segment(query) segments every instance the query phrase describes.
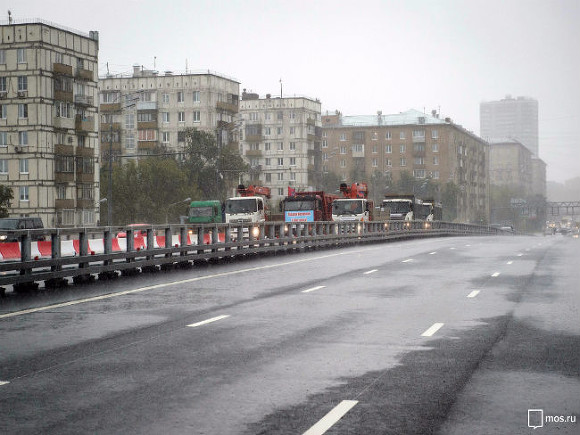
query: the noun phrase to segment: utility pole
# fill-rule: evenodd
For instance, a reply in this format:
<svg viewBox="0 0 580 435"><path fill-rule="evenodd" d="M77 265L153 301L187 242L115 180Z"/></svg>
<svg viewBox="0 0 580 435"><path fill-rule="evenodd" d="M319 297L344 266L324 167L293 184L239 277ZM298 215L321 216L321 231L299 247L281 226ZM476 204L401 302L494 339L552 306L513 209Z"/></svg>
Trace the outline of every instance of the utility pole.
<svg viewBox="0 0 580 435"><path fill-rule="evenodd" d="M109 150L108 173L108 185L107 208L107 225L110 226L112 225L112 163L113 157L112 153L113 135L113 116L111 113L110 118L109 143Z"/></svg>

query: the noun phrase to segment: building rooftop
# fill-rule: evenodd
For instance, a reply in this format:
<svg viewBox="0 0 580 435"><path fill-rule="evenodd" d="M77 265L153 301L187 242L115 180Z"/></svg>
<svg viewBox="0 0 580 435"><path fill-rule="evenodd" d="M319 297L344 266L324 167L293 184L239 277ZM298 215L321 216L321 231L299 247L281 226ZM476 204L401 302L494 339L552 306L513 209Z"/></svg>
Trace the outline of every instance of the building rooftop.
<svg viewBox="0 0 580 435"><path fill-rule="evenodd" d="M340 125L345 127L350 126L368 127L377 126L389 126L412 125L429 125L448 124L452 122L450 118L441 119L437 116L424 113L414 109L410 109L410 110L396 114L383 115L379 113L376 115L367 115L345 116L340 116Z"/></svg>
<svg viewBox="0 0 580 435"><path fill-rule="evenodd" d="M98 31L92 31L88 33L84 32L78 30L54 23L50 21L38 18L28 18L18 19L10 18L7 20L0 20L0 26L20 25L35 24L39 24L48 26L68 32L76 34L91 39L98 40Z"/></svg>

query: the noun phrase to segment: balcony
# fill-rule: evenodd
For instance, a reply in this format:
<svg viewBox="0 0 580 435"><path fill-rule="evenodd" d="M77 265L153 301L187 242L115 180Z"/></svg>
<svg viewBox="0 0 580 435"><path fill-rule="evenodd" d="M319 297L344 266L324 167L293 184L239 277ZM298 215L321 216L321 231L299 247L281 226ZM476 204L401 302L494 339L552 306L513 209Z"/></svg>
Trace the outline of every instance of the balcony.
<svg viewBox="0 0 580 435"><path fill-rule="evenodd" d="M93 106L94 101L93 96L89 96L79 94L74 96L74 102L79 105L86 106Z"/></svg>
<svg viewBox="0 0 580 435"><path fill-rule="evenodd" d="M111 128L113 131L117 131L121 130L121 123L117 122L113 122L115 123L101 123L100 126L100 132L102 133L106 133L111 131Z"/></svg>
<svg viewBox="0 0 580 435"><path fill-rule="evenodd" d="M153 150L158 147L158 141L154 140L156 141L139 141L138 144L138 149L141 150Z"/></svg>
<svg viewBox="0 0 580 435"><path fill-rule="evenodd" d="M101 112L120 112L121 110L121 104L122 103L119 102L115 103L101 103L99 108Z"/></svg>
<svg viewBox="0 0 580 435"><path fill-rule="evenodd" d="M247 150L246 152L246 156L249 157L262 157L262 151L260 150Z"/></svg>
<svg viewBox="0 0 580 435"><path fill-rule="evenodd" d="M79 131L92 132L96 131L95 126L94 117L83 117L80 115L76 115L75 120L75 129Z"/></svg>
<svg viewBox="0 0 580 435"><path fill-rule="evenodd" d="M70 76L72 77L73 73L72 72L72 66L63 64L61 63L53 63L53 72L56 74L60 74Z"/></svg>
<svg viewBox="0 0 580 435"><path fill-rule="evenodd" d="M87 183L91 183L95 181L95 178L94 173L89 173L77 172L76 177L76 181L79 182Z"/></svg>
<svg viewBox="0 0 580 435"><path fill-rule="evenodd" d="M309 125L315 126L315 119L313 118L307 118L306 122L308 126Z"/></svg>
<svg viewBox="0 0 580 435"><path fill-rule="evenodd" d="M59 183L72 182L74 181L74 173L72 172L55 172L55 183Z"/></svg>
<svg viewBox="0 0 580 435"><path fill-rule="evenodd" d="M93 71L88 70L80 68L78 70L77 68L77 73L76 77L79 79L89 81L93 81L94 74Z"/></svg>
<svg viewBox="0 0 580 435"><path fill-rule="evenodd" d="M55 208L59 210L66 209L70 209L74 208L74 199L55 199Z"/></svg>
<svg viewBox="0 0 580 435"><path fill-rule="evenodd" d="M139 130L146 129L156 129L157 127L157 122L155 121L149 121L145 122L139 122L137 123L137 127Z"/></svg>
<svg viewBox="0 0 580 435"><path fill-rule="evenodd" d="M54 96L55 100L67 102L73 102L73 92L71 91L55 90L54 92Z"/></svg>
<svg viewBox="0 0 580 435"><path fill-rule="evenodd" d="M94 200L90 199L77 199L77 208L84 209L90 208L94 208L95 207Z"/></svg>
<svg viewBox="0 0 580 435"><path fill-rule="evenodd" d="M222 102L220 101L216 103L216 109L232 113L237 113L239 109L237 104L226 102Z"/></svg>
<svg viewBox="0 0 580 435"><path fill-rule="evenodd" d="M73 156L74 154L74 147L71 145L55 144L55 155L60 156Z"/></svg>
<svg viewBox="0 0 580 435"><path fill-rule="evenodd" d="M53 119L53 125L55 128L64 129L74 129L75 127L75 119L71 118L55 117Z"/></svg>
<svg viewBox="0 0 580 435"><path fill-rule="evenodd" d="M424 143L426 142L425 135L416 135L418 136L413 135L412 138L412 142L415 143Z"/></svg>
<svg viewBox="0 0 580 435"><path fill-rule="evenodd" d="M245 140L248 142L254 142L254 143L263 141L264 139L264 137L260 134L246 134Z"/></svg>
<svg viewBox="0 0 580 435"><path fill-rule="evenodd" d="M155 101L138 101L136 105L137 110L140 111L149 110L153 110L153 111L157 110L157 102Z"/></svg>

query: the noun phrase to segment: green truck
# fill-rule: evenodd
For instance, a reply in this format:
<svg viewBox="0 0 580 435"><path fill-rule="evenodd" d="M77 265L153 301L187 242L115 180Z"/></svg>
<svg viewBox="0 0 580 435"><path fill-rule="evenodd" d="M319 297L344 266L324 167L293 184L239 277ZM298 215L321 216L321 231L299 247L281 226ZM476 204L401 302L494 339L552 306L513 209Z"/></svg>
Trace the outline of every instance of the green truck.
<svg viewBox="0 0 580 435"><path fill-rule="evenodd" d="M205 201L193 201L190 203L188 215L188 223L194 224L215 223L220 223L224 222L221 203L217 200L207 200Z"/></svg>

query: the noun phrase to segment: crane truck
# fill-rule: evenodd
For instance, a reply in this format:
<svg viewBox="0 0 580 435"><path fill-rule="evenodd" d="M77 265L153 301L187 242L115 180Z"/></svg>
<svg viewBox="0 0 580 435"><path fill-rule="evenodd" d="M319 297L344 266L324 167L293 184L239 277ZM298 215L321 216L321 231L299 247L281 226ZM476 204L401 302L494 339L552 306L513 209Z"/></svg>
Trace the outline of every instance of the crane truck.
<svg viewBox="0 0 580 435"><path fill-rule="evenodd" d="M374 205L373 201L368 199L368 187L366 183L354 183L350 186L343 182L340 186L340 191L343 195L343 198L335 200L332 205L332 219L335 221L372 221L373 217Z"/></svg>
<svg viewBox="0 0 580 435"><path fill-rule="evenodd" d="M228 198L225 202L225 219L226 223L240 223L244 224L251 223L261 223L266 221L266 210L268 207L266 200L271 197L271 192L270 188L261 186L251 185L247 187L243 185L239 185L237 191L240 196Z"/></svg>
<svg viewBox="0 0 580 435"><path fill-rule="evenodd" d="M332 220L332 202L338 198L338 195L329 194L322 191L304 191L300 192L296 192L291 196L286 197L282 203L284 214L284 218L285 222L301 222L328 221Z"/></svg>

